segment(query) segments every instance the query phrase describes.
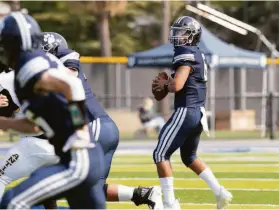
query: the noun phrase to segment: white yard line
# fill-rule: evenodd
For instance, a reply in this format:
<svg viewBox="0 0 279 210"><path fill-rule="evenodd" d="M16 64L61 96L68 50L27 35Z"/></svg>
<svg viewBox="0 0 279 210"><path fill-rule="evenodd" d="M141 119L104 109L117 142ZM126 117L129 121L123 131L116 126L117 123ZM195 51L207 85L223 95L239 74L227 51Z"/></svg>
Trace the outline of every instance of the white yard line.
<svg viewBox="0 0 279 210"><path fill-rule="evenodd" d="M232 191L242 191L257 192L264 191L269 192L267 191L274 192L278 192L279 190L279 189L271 189L267 188L263 189L253 188L226 188L227 190ZM203 191L212 190L209 188L174 188L174 189L179 191L182 190L199 190Z"/></svg>
<svg viewBox="0 0 279 210"><path fill-rule="evenodd" d="M261 206L266 206L266 207L270 206L275 207L279 206L278 204L229 204L229 206L256 206L254 207ZM211 205L216 205L216 203L179 203L182 205L196 205L200 206ZM112 203L117 204L117 203L122 204L133 204L133 202L106 202L108 203ZM66 203L66 200L58 200L58 202L65 203Z"/></svg>
<svg viewBox="0 0 279 210"><path fill-rule="evenodd" d="M263 166L268 167L272 166L279 167L279 163L271 164L262 163L258 164L236 164L238 163L230 164L223 164L213 163L215 164L210 164L210 166L228 167L248 167ZM155 167L155 164L150 163L140 164L123 164L117 163L119 164L113 164L113 167L142 167L151 166ZM172 164L172 166L178 167L178 166L182 167L186 167L182 164L178 164L180 163L176 164Z"/></svg>
<svg viewBox="0 0 279 210"><path fill-rule="evenodd" d="M218 180L222 180L235 181L254 181L261 182L274 181L278 182L279 180L279 179L273 178L218 178ZM126 177L128 178L108 178L108 180L139 180L160 180L157 178L130 178ZM203 180L200 178L174 178L174 180L191 181L196 181Z"/></svg>
<svg viewBox="0 0 279 210"><path fill-rule="evenodd" d="M272 162L279 163L279 160L276 158L279 158L279 156L277 157L255 156L241 156L233 157L227 156L221 157L215 156L217 157L201 157L203 160L208 161L215 162L231 161L244 162L248 161L255 162ZM136 158L132 156L128 158L122 157L115 157L113 160L116 162L127 162L138 161L136 162L144 161L148 161L148 160L152 161L152 157L138 157ZM182 160L178 157L174 157L176 158L172 158L172 162L180 161Z"/></svg>
<svg viewBox="0 0 279 210"><path fill-rule="evenodd" d="M228 169L218 170L219 169L215 170L214 168L214 173L247 173L279 173L279 170L269 170L264 172L262 169L250 170L246 172L246 171L244 172L243 170L239 170L231 169L233 170ZM156 172L156 169L151 169L151 168L149 169L136 169L130 170L129 168L129 171L124 171L126 174L127 173L131 173L138 172L136 173L147 172ZM193 173L192 171L188 171L184 169L175 169L176 174L178 172L189 173ZM111 172L116 172L118 173L123 171L123 170L116 169L112 169Z"/></svg>

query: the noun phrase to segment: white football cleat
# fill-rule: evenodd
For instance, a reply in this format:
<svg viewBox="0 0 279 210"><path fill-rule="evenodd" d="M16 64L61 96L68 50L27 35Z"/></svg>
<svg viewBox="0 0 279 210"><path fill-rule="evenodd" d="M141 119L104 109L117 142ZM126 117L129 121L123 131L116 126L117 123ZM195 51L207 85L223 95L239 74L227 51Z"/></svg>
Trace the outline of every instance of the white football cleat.
<svg viewBox="0 0 279 210"><path fill-rule="evenodd" d="M180 206L179 201L177 198L174 203L170 205L164 202L164 210L181 210Z"/></svg>
<svg viewBox="0 0 279 210"><path fill-rule="evenodd" d="M220 192L220 193L217 197L216 195L217 208L218 210L225 209L226 209L228 205L231 201L233 197L231 193L222 186L221 185Z"/></svg>

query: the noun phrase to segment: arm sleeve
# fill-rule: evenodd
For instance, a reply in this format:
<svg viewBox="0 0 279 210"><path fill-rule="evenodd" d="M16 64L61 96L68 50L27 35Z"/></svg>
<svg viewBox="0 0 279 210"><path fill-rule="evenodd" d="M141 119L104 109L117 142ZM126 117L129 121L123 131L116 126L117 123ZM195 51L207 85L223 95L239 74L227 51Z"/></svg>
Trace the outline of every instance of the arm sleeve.
<svg viewBox="0 0 279 210"><path fill-rule="evenodd" d="M196 64L195 53L186 47L184 46L182 46L177 48L176 47L173 59L173 64L172 69L176 71L180 66L189 66L194 70L193 64L194 66L195 62Z"/></svg>

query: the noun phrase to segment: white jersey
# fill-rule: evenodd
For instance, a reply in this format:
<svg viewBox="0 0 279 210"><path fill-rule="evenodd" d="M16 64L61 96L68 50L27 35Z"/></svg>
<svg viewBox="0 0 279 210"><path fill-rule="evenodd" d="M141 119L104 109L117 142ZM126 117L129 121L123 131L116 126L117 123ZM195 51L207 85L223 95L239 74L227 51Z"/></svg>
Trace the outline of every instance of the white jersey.
<svg viewBox="0 0 279 210"><path fill-rule="evenodd" d="M15 104L19 107L20 107L20 104L18 99L15 93L14 84L14 75L15 77L14 71L11 71L7 73L4 72L0 74L0 84L3 88L8 90ZM20 111L15 114L15 117L18 118L22 118L24 116L20 108Z"/></svg>
<svg viewBox="0 0 279 210"><path fill-rule="evenodd" d="M16 113L15 113L13 117L16 118L24 118L24 113L23 113L18 99L15 92L14 83L14 79L15 75L14 71L11 71L7 73L4 72L0 74L0 84L3 88L8 90L15 104L19 107L19 111ZM29 136L38 136L42 134L42 133L38 134L30 134L18 135L22 138Z"/></svg>

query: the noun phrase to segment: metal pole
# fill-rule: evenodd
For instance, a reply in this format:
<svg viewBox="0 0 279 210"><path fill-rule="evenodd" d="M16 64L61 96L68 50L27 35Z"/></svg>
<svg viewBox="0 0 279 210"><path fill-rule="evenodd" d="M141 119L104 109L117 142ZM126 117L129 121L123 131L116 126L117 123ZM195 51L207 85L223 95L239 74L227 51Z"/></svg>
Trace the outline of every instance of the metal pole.
<svg viewBox="0 0 279 210"><path fill-rule="evenodd" d="M247 84L246 86L247 81L246 76L246 68L241 68L241 84L240 82L241 88L241 110L245 110L246 108L246 90Z"/></svg>
<svg viewBox="0 0 279 210"><path fill-rule="evenodd" d="M267 100L267 71L265 68L263 71L263 81L262 94L261 117L261 136L263 139L266 135L266 114L267 108L266 110Z"/></svg>
<svg viewBox="0 0 279 210"><path fill-rule="evenodd" d="M235 108L235 93L234 78L234 68L230 68L229 71L229 87L230 103L230 110L234 110Z"/></svg>
<svg viewBox="0 0 279 210"><path fill-rule="evenodd" d="M162 1L162 10L163 16L161 36L163 38L161 39L163 44L168 43L169 31L170 19L171 15L170 10L170 2L168 1ZM170 98L168 94L165 99L164 99L159 103L160 107L160 110L166 121L168 118L168 117L170 109ZM166 72L166 69L165 70Z"/></svg>
<svg viewBox="0 0 279 210"><path fill-rule="evenodd" d="M276 107L274 105L274 81L275 71L274 73L275 67L274 62L271 62L273 63L270 65L269 72L269 83L270 101L270 117L271 121L270 130L270 139L275 139L276 137L275 132L276 134L276 124L275 109ZM275 55L275 50L274 52L275 46L276 45L273 45L273 49L271 53L271 55L272 61L274 61Z"/></svg>
<svg viewBox="0 0 279 210"><path fill-rule="evenodd" d="M255 51L260 51L261 46L262 42L262 41L259 36L258 38Z"/></svg>
<svg viewBox="0 0 279 210"><path fill-rule="evenodd" d="M116 71L116 80L115 84L116 92L116 99L115 104L116 102L116 108L120 108L121 106L121 68L120 63L116 63L115 69Z"/></svg>
<svg viewBox="0 0 279 210"><path fill-rule="evenodd" d="M125 87L126 91L126 106L130 111L131 109L131 72L130 72L131 70L127 69L129 68L126 68L125 73L125 79L126 89Z"/></svg>
<svg viewBox="0 0 279 210"><path fill-rule="evenodd" d="M214 140L215 138L215 119L216 115L215 110L215 91L216 93L215 86L215 77L216 71L215 67L212 67L210 70L210 98L211 98L210 102L211 118L211 135Z"/></svg>

